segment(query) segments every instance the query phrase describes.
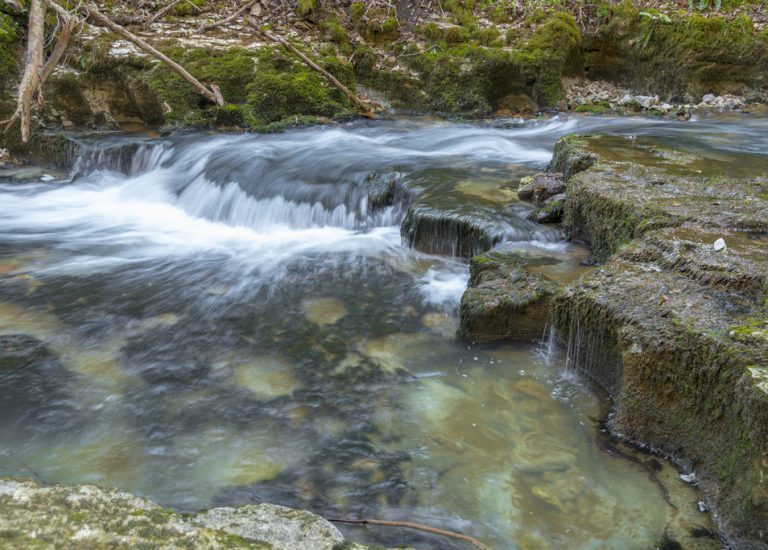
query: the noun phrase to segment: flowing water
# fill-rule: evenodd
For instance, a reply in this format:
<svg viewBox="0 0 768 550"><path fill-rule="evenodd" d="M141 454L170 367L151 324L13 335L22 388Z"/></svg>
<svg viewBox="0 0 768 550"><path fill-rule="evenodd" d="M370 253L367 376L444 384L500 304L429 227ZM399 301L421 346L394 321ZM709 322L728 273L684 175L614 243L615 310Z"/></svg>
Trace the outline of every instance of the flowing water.
<svg viewBox="0 0 768 550"><path fill-rule="evenodd" d="M457 305L469 274L464 260L415 252L402 244L399 226L411 201L431 201L446 212L467 211L493 219L504 236L502 246L553 278L568 281L584 271L585 250L564 243L557 229L532 225L524 219L531 207L515 202L519 178L545 167L558 136L579 132L600 132L684 147L716 166L766 165L768 127L760 120L673 122L599 118L477 126L415 121L364 123L267 135L196 135L165 139L115 138L85 141L70 174L0 181L0 334L26 334L44 341L60 359L55 383L44 401L32 399L23 385L35 384L34 373L0 373L4 389L0 438L0 475L33 476L47 482L112 484L184 511L262 501L312 509L327 516L409 520L472 534L494 548L651 548L665 532L700 548L718 547L711 538L692 538L713 528L710 518L698 510L696 490L679 480L672 466L640 455L631 461L608 451L598 429L606 401L584 382L564 374L562 357L537 345L472 346L455 338ZM452 548L451 542L411 531L349 528L352 537L380 544L410 544L420 548ZM380 179L397 181L399 192L387 204L373 203L367 189Z"/></svg>

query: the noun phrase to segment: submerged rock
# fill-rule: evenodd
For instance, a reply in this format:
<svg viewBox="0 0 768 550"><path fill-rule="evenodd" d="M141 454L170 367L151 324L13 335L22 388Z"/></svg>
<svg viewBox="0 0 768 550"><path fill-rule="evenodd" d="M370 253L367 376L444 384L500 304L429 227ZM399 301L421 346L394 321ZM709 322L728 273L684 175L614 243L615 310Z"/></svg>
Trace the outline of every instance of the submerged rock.
<svg viewBox="0 0 768 550"><path fill-rule="evenodd" d="M530 274L526 272L521 262L513 257L491 252L473 257L470 262L470 277L469 286L462 297L460 305L460 334L468 339L479 342L499 340L534 340L543 334L549 313L549 301L556 288L556 284L540 274Z"/></svg>
<svg viewBox="0 0 768 550"><path fill-rule="evenodd" d="M0 415L5 422L34 418L53 419L69 407L67 399L67 387L76 376L62 365L57 356L41 341L31 336L20 334L0 335Z"/></svg>
<svg viewBox="0 0 768 550"><path fill-rule="evenodd" d="M601 268L577 281L553 298L554 323L567 344L569 362L608 388L615 402L615 413L610 426L617 434L693 463L701 486L734 544L768 543L768 400L768 390L761 371L768 362L768 338L750 337L768 327L768 252L766 246L768 227L768 179L761 177L749 179L703 178L674 166L651 166L605 160L592 153L592 162L585 164L592 138L573 138L557 148L558 164L570 167L564 224L571 237L590 243L594 257L605 262ZM720 238L729 243L719 251L711 244Z"/></svg>

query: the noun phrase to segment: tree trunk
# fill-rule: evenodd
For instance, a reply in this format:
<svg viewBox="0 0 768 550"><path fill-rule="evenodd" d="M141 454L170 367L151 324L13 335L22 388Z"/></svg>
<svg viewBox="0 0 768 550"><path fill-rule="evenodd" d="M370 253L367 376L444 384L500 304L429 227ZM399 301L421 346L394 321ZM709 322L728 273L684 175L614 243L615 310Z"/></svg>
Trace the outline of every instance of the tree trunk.
<svg viewBox="0 0 768 550"><path fill-rule="evenodd" d="M29 8L27 52L25 66L25 71L19 89L17 115L11 118L12 122L18 114L21 120L21 137L23 144L29 141L32 109L32 100L35 93L38 89L41 83L44 41L44 28L45 10L42 0L32 0Z"/></svg>

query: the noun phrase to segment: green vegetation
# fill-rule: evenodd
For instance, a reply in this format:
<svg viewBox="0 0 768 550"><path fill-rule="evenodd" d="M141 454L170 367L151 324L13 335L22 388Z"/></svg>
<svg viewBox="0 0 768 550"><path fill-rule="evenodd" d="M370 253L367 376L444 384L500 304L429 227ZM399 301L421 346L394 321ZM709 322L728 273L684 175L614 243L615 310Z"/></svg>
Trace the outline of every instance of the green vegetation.
<svg viewBox="0 0 768 550"><path fill-rule="evenodd" d="M19 31L18 26L13 17L0 12L0 82L7 82L15 79L19 69Z"/></svg>
<svg viewBox="0 0 768 550"><path fill-rule="evenodd" d="M304 65L278 47L263 48L255 53L236 49L224 51L190 50L178 46L166 51L168 55L182 63L197 78L204 82L217 83L227 104L223 106L208 105L187 83L164 66L156 66L149 78L149 84L170 108L166 118L171 123L194 126L207 126L213 124L229 127L261 128L291 117L294 124L301 118L306 123L306 117L332 117L350 113L350 105L338 90L329 86L322 76ZM351 67L344 66L333 56L328 56L320 61L340 80L353 87Z"/></svg>
<svg viewBox="0 0 768 550"><path fill-rule="evenodd" d="M559 12L552 15L536 28L532 35L515 54L514 58L531 85L533 98L541 104L552 105L563 97L562 76L570 71L569 63L575 65L581 40L581 34L572 16L567 13Z"/></svg>

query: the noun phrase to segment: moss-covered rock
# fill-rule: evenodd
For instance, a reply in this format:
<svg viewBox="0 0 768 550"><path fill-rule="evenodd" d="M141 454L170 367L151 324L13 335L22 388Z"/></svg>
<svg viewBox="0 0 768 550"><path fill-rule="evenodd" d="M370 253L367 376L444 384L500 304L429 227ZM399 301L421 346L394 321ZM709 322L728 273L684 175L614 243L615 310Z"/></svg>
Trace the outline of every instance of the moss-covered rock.
<svg viewBox="0 0 768 550"><path fill-rule="evenodd" d="M309 512L268 504L249 505L239 508L216 508L194 516L185 516L163 508L153 502L116 489L105 489L90 485L65 486L61 485L45 486L29 481L0 479L0 546L10 548L190 548L230 549L235 548L287 550L328 550L340 546L364 550L368 547L345 540L338 529L324 519Z"/></svg>
<svg viewBox="0 0 768 550"><path fill-rule="evenodd" d="M581 72L580 54L581 34L572 16L567 13L553 13L541 24L537 26L530 38L514 46L520 46L514 55L514 60L521 68L532 90L533 98L540 104L551 106L564 97L562 82L563 76L579 76Z"/></svg>
<svg viewBox="0 0 768 550"><path fill-rule="evenodd" d="M660 162L646 166L626 161L609 160L594 150L604 151L599 138L569 138L559 148L552 163L571 168L565 206L565 225L571 236L589 242L596 258L607 261L602 268L568 287L554 298L554 323L568 346L571 362L610 390L616 410L610 427L619 434L673 456L694 467L700 483L725 529L739 544L768 543L768 393L764 367L768 362L768 340L761 337L768 318L768 256L764 242L768 224L768 203L765 199L768 179L703 178L692 165ZM584 158L591 153L589 166L574 174L574 159ZM722 237L727 247L713 246Z"/></svg>
<svg viewBox="0 0 768 550"><path fill-rule="evenodd" d="M698 100L705 94L743 93L749 88L766 89L768 85L768 42L754 32L751 19L745 15L730 17L699 14L670 14L668 22L652 10L644 10L627 2L611 7L598 31L584 37L584 59L588 77L619 82L637 91L662 95L672 100Z"/></svg>
<svg viewBox="0 0 768 550"><path fill-rule="evenodd" d="M460 302L460 334L466 339L477 342L483 342L503 340L515 340L530 341L540 338L544 332L549 315L549 302L557 287L555 283L540 274L531 274L526 271L522 263L514 257L495 252L489 252L471 258L469 284Z"/></svg>

